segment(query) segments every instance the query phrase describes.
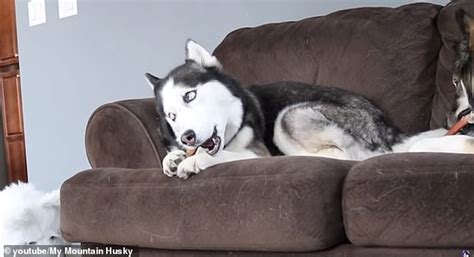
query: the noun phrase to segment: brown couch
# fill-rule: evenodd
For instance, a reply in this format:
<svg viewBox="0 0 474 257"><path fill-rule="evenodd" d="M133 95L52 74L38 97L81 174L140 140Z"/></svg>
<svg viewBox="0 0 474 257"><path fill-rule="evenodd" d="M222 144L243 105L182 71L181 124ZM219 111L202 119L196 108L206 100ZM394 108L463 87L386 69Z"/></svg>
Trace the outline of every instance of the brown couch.
<svg viewBox="0 0 474 257"><path fill-rule="evenodd" d="M365 256L462 256L462 249L474 248L474 158L469 155L422 153L389 154L360 162L354 162L312 157L275 157L219 164L186 181L164 177L160 168L165 151L159 140L153 99L138 99L106 104L95 111L87 125L86 140L87 155L93 168L79 173L65 182L61 190L61 227L66 240L89 243L139 246L141 256L296 256L333 257ZM241 80L244 85L289 80L345 88L368 97L385 110L389 117L406 133L415 133L442 126L446 114L452 107L454 95L451 79L456 43L461 37L454 15L456 9L461 8L474 15L474 0L460 0L443 7L431 4L415 4L394 8L364 8L340 11L326 16L237 30L229 34L215 51L226 71Z"/></svg>

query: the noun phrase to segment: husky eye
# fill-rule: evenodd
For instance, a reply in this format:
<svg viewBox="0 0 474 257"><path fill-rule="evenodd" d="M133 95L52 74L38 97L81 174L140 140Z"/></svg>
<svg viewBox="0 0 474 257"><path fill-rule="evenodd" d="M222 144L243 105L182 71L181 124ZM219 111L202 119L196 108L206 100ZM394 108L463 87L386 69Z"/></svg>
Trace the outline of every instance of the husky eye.
<svg viewBox="0 0 474 257"><path fill-rule="evenodd" d="M184 102L187 103L188 103L192 101L196 98L197 93L196 90L192 90L192 91L187 92L183 97Z"/></svg>
<svg viewBox="0 0 474 257"><path fill-rule="evenodd" d="M173 121L177 120L176 119L176 114L174 113L167 113L167 117Z"/></svg>

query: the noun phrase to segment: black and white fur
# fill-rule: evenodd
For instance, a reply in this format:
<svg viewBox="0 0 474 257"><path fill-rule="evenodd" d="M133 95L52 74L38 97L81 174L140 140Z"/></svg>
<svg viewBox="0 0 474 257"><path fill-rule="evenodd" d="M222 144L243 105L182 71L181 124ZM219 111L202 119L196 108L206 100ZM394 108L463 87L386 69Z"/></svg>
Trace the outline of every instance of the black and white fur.
<svg viewBox="0 0 474 257"><path fill-rule="evenodd" d="M416 140L416 137L412 139L407 139L413 142L409 150L413 152L443 152L466 153L474 153L474 143L472 138L474 135L474 115L473 111L474 103L474 73L472 59L474 51L474 19L463 10L461 9L456 12L457 22L462 33L462 37L460 41L457 45L457 57L454 65L453 78L453 82L456 91L455 104L452 111L447 116L446 123L446 127L450 127L456 123L463 115L470 115L471 119L470 123L455 136L450 136L440 137L446 133L446 129L440 129L424 133L424 136L428 134L427 138Z"/></svg>
<svg viewBox="0 0 474 257"><path fill-rule="evenodd" d="M474 19L467 14L464 10L461 9L456 12L456 18L461 30L463 37L458 46L457 58L454 67L454 72L453 81L456 88L456 105L452 112L448 115L447 122L448 127L452 126L459 118L459 116L472 111L474 104L474 66L472 62L472 58L474 51ZM474 126L470 123L469 126L463 129L460 133L465 135L474 136Z"/></svg>
<svg viewBox="0 0 474 257"><path fill-rule="evenodd" d="M387 153L413 151L474 153L474 138L461 135L442 137L446 132L445 128L426 132L410 137L403 134L386 119L382 111L364 97L336 88L309 85L293 82L281 82L268 85L257 85L243 88L238 81L225 74L219 61L196 42L189 40L186 44L186 63L172 70L165 78L160 79L148 73L146 75L147 80L153 87L157 102L157 111L160 118L160 130L163 142L167 147L169 152L163 161L163 172L170 177L175 175L184 179L209 167L224 162L282 154L293 155L319 156L339 159L360 160ZM465 99L460 99L471 95L458 95L457 108L451 115L456 115L459 109L464 108ZM198 148L194 156L186 157L185 150Z"/></svg>

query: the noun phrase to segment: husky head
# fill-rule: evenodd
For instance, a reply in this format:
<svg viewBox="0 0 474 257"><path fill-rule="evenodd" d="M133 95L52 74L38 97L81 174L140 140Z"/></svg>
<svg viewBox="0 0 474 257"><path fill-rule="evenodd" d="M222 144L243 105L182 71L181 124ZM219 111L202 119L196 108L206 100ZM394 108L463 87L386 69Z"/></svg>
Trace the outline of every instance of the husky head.
<svg viewBox="0 0 474 257"><path fill-rule="evenodd" d="M474 52L474 19L468 15L465 11L459 10L456 14L457 21L459 25L463 35L462 41L458 44L458 54L454 69L453 80L456 87L456 102L454 110L448 115L447 124L450 127L464 116L474 111L474 82L473 78L474 74L472 59ZM461 133L467 135L474 136L474 124L470 124L462 130Z"/></svg>
<svg viewBox="0 0 474 257"><path fill-rule="evenodd" d="M57 245L66 243L61 236L59 222L59 192L57 191L45 194L35 189L31 184L20 183L10 185L0 192L0 204L2 211L0 222L0 246L3 251L3 245Z"/></svg>
<svg viewBox="0 0 474 257"><path fill-rule="evenodd" d="M171 71L165 78L161 79L148 73L144 76L153 88L157 102L157 111L161 121L160 129L165 145L187 150L202 147L211 155L215 154L239 131L243 117L243 105L240 96L242 92L239 83L222 72L222 66L215 56L206 51L203 47L192 40L188 40L185 47L186 53L185 63Z"/></svg>

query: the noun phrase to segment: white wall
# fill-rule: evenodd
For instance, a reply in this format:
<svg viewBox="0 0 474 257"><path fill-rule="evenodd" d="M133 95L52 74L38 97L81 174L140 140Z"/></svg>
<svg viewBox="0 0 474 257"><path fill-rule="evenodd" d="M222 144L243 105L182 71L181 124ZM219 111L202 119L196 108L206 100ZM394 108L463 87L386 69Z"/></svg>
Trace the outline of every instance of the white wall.
<svg viewBox="0 0 474 257"><path fill-rule="evenodd" d="M183 61L185 40L190 37L203 44L210 50L214 49L227 33L239 27L254 26L265 23L300 19L324 14L346 8L366 6L395 6L415 2L407 0L259 0L195 0L158 0L78 0L79 12L77 16L58 20L57 1L47 0L47 23L33 27L28 27L27 0L17 0L17 16L27 151L29 179L41 189L48 190L59 187L62 182L77 172L89 168L84 149L84 131L88 118L95 108L107 102L130 98L152 97L152 92L143 79L143 73L147 71L164 76L169 70ZM449 0L439 0L434 2L445 4Z"/></svg>

